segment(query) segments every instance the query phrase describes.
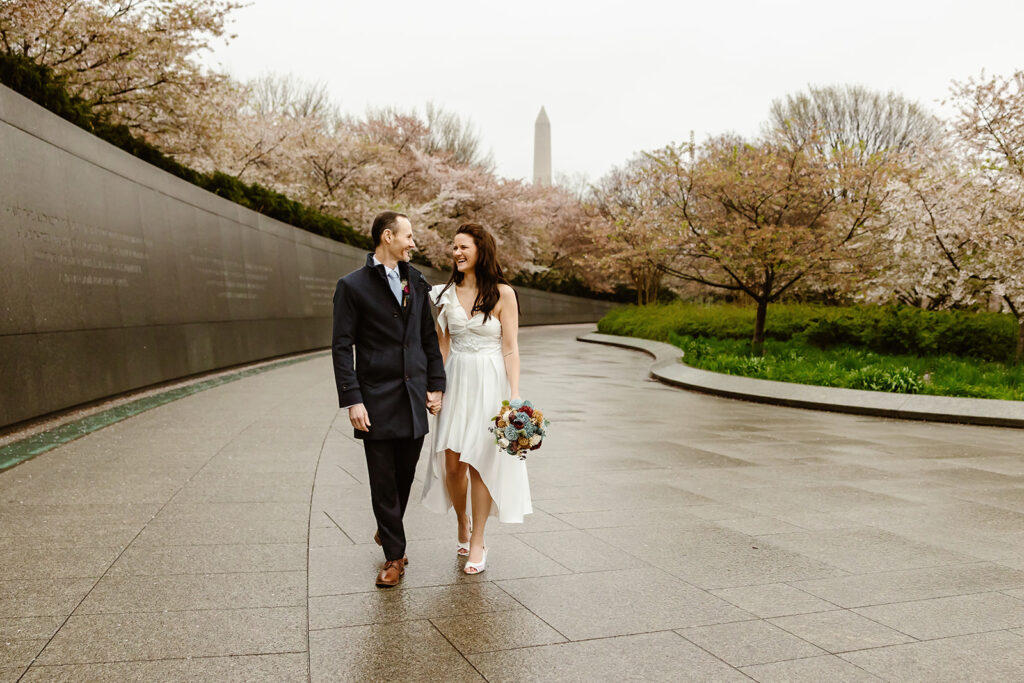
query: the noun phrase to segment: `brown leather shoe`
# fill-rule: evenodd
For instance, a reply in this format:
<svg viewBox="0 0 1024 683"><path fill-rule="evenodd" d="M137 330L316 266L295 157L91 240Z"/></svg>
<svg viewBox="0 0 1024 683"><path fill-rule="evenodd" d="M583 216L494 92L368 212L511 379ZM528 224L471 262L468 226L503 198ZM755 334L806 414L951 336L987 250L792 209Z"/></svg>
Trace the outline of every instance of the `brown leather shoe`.
<svg viewBox="0 0 1024 683"><path fill-rule="evenodd" d="M381 587L394 587L399 583L405 571L405 559L401 560L390 560L386 562L376 578L376 586Z"/></svg>
<svg viewBox="0 0 1024 683"><path fill-rule="evenodd" d="M374 535L374 541L378 546L382 546L382 541L379 534L379 531L376 531ZM409 561L407 555L403 558L405 564L408 565Z"/></svg>

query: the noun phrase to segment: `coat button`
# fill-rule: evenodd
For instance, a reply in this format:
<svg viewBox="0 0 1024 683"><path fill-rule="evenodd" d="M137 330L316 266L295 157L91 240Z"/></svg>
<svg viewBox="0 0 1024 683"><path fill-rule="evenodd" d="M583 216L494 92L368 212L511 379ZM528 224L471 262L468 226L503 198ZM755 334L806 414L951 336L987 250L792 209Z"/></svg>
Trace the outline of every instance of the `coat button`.
<svg viewBox="0 0 1024 683"><path fill-rule="evenodd" d="M405 381L410 381L410 378L407 374L405 377Z"/></svg>
<svg viewBox="0 0 1024 683"><path fill-rule="evenodd" d="M398 317L398 313L397 312L393 312L393 317L397 318Z"/></svg>

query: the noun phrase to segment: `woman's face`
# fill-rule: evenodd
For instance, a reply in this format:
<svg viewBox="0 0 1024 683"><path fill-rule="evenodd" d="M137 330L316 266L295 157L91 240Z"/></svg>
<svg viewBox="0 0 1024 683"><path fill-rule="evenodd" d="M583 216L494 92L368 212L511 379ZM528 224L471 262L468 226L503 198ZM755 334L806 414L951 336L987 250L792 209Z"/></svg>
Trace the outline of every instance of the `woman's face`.
<svg viewBox="0 0 1024 683"><path fill-rule="evenodd" d="M477 262L477 248L473 239L469 234L457 234L454 239L453 248L454 267L460 272L465 273L473 270Z"/></svg>

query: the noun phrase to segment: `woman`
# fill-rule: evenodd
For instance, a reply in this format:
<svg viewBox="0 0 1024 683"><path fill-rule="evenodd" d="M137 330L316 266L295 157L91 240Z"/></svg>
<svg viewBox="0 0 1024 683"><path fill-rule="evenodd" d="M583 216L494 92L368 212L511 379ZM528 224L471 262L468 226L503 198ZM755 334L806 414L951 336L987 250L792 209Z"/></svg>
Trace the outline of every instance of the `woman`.
<svg viewBox="0 0 1024 683"><path fill-rule="evenodd" d="M503 400L519 400L518 301L515 292L503 277L493 237L480 225L466 223L457 230L453 243L453 272L448 284L435 286L430 295L438 309L438 336L444 361L448 387L433 432L433 443L422 499L427 508L442 513L454 506L458 521L458 554L467 558L464 572L474 574L485 571L487 550L483 539L488 516L495 516L502 522L522 522L524 514L533 513L525 462L498 449L488 429ZM467 487L470 491L472 521L466 513Z"/></svg>

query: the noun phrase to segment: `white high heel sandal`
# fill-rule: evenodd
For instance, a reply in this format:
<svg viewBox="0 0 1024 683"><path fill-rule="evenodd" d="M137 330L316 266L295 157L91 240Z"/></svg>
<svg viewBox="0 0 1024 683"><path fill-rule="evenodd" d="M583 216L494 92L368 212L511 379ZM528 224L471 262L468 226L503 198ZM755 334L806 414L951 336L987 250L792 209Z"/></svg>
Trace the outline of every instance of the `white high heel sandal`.
<svg viewBox="0 0 1024 683"><path fill-rule="evenodd" d="M484 546L482 559L479 563L475 563L467 561L463 569L464 573L473 575L481 573L485 570L487 555L487 548Z"/></svg>
<svg viewBox="0 0 1024 683"><path fill-rule="evenodd" d="M464 543L460 541L457 541L457 556L462 557L468 557L470 550L470 542L468 541ZM472 525L470 524L469 532L472 533Z"/></svg>

